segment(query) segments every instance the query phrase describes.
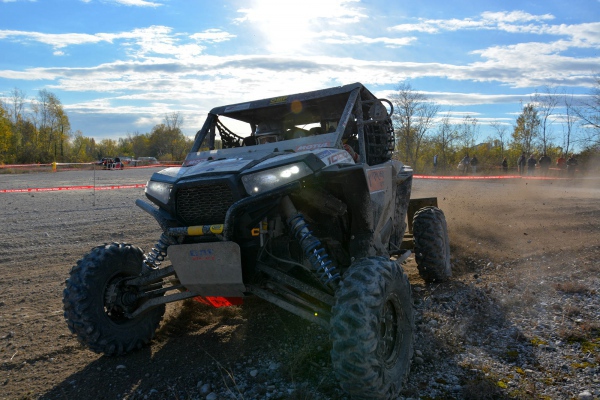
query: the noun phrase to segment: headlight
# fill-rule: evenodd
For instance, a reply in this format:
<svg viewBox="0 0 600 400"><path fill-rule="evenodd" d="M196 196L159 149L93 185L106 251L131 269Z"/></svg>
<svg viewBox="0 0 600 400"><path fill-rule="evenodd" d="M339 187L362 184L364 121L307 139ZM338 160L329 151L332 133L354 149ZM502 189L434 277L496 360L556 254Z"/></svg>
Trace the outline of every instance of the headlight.
<svg viewBox="0 0 600 400"><path fill-rule="evenodd" d="M302 178L313 173L313 172L304 162L300 162L283 166L267 170L246 175L242 177L242 181L245 188L246 192L252 195L264 192Z"/></svg>
<svg viewBox="0 0 600 400"><path fill-rule="evenodd" d="M154 198L160 202L166 205L168 202L172 187L172 185L167 183L153 181L149 181L146 186L145 191L146 194Z"/></svg>

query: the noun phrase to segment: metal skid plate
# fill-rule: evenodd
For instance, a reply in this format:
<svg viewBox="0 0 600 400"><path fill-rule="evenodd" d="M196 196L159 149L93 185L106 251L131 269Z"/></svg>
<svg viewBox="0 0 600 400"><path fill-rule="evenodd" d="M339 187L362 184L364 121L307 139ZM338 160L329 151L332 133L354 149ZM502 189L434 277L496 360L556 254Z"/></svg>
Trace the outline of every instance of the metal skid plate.
<svg viewBox="0 0 600 400"><path fill-rule="evenodd" d="M168 254L179 280L188 290L196 292L202 296L243 297L246 289L243 283L240 248L236 242L219 242L173 245L168 248Z"/></svg>

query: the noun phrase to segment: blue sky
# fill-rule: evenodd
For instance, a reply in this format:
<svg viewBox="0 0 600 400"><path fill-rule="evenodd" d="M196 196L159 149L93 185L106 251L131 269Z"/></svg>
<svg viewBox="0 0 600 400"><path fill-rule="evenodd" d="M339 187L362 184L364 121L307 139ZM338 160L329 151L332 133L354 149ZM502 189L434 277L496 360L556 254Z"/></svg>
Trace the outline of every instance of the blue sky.
<svg viewBox="0 0 600 400"><path fill-rule="evenodd" d="M125 137L129 133L146 133L173 111L182 114L184 134L191 136L201 127L207 112L215 106L357 82L362 82L380 97L388 97L403 80L441 106L440 113L461 120L466 114L480 121L482 140L493 131L488 126L493 120L511 127L525 102L535 93L551 87L580 98L590 92L596 75L600 73L600 0L476 1L304 0L300 1L266 0L179 1L175 0L0 0L0 98L16 87L32 99L43 88L58 96L70 118L72 130L97 139ZM560 120L556 120L553 129L560 135Z"/></svg>

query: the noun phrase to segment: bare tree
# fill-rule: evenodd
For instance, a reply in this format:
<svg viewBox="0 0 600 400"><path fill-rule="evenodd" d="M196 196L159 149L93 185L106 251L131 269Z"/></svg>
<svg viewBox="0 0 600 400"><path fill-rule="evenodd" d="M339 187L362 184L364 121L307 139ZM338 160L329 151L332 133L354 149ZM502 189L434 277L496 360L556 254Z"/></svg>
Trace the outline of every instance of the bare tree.
<svg viewBox="0 0 600 400"><path fill-rule="evenodd" d="M583 101L582 105L572 108L573 113L580 119L581 124L587 132L592 132L586 136L588 136L586 141L591 145L596 145L600 144L600 76L596 76L595 81L595 86L590 93L589 100Z"/></svg>
<svg viewBox="0 0 600 400"><path fill-rule="evenodd" d="M409 83L403 82L396 88L397 92L392 96L392 100L395 106L393 119L397 141L396 148L403 158L408 160L416 169L421 145L426 134L433 124L434 118L438 112L439 106L429 101L425 95L414 90Z"/></svg>
<svg viewBox="0 0 600 400"><path fill-rule="evenodd" d="M500 144L501 150L501 157L504 157L504 151L508 133L508 126L504 124L497 120L495 120L491 123L491 127L496 131L496 135Z"/></svg>
<svg viewBox="0 0 600 400"><path fill-rule="evenodd" d="M167 129L175 130L179 129L180 131L181 126L183 123L183 119L180 113L178 112L174 112L170 114L166 114L164 119Z"/></svg>
<svg viewBox="0 0 600 400"><path fill-rule="evenodd" d="M23 135L24 107L26 96L25 92L15 87L9 94L9 102L7 110L9 114L9 117L13 125L14 140L15 146L15 150L18 154L21 148L23 139Z"/></svg>
<svg viewBox="0 0 600 400"><path fill-rule="evenodd" d="M562 144L564 156L570 153L569 152L572 141L574 134L574 128L578 118L576 114L575 109L573 105L573 95L568 96L565 94L564 99L565 113L562 124L563 128L563 144Z"/></svg>
<svg viewBox="0 0 600 400"><path fill-rule="evenodd" d="M446 114L437 126L437 130L435 136L431 139L436 148L435 150L439 153L438 163L441 167L442 170L446 170L447 165L451 162L450 158L454 145L458 138L458 133L454 126L450 122L450 115Z"/></svg>
<svg viewBox="0 0 600 400"><path fill-rule="evenodd" d="M537 93L531 98L531 102L535 105L540 121L540 127L539 138L542 145L543 153L546 154L548 143L552 141L551 132L551 124L554 110L559 103L561 97L558 93L558 88L546 86L543 94Z"/></svg>
<svg viewBox="0 0 600 400"><path fill-rule="evenodd" d="M13 88L9 94L9 102L7 110L12 123L16 125L19 121L23 119L24 115L24 106L26 98L25 92L17 88Z"/></svg>
<svg viewBox="0 0 600 400"><path fill-rule="evenodd" d="M463 118L462 122L458 128L458 139L461 144L462 148L467 152L475 145L475 138L477 135L479 128L477 119L468 115Z"/></svg>

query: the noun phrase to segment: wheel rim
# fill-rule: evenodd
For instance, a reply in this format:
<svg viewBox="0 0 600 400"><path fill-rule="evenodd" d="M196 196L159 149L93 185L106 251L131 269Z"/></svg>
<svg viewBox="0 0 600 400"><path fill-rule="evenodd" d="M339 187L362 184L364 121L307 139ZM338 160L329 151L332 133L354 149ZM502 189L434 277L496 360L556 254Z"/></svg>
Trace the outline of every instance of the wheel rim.
<svg viewBox="0 0 600 400"><path fill-rule="evenodd" d="M110 280L106 287L104 294L104 313L111 322L118 324L124 323L131 320L126 315L130 310L132 304L124 304L127 297L135 296L133 288L125 286L122 282L130 276L118 275Z"/></svg>
<svg viewBox="0 0 600 400"><path fill-rule="evenodd" d="M403 313L399 299L396 295L391 295L386 301L383 307L379 320L379 338L378 353L388 367L394 365L399 355L403 337L403 333L400 328L403 317Z"/></svg>

